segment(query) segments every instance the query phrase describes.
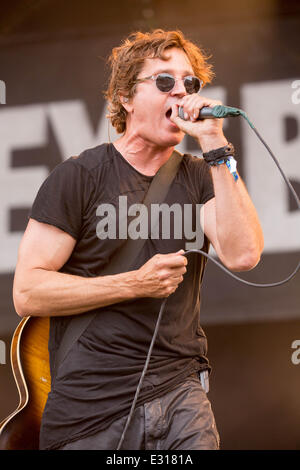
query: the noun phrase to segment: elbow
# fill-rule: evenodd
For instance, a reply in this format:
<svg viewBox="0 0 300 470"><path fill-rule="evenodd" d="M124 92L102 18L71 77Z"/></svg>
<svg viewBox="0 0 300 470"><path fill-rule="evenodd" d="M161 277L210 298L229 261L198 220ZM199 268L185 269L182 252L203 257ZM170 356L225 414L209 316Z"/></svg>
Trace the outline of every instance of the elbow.
<svg viewBox="0 0 300 470"><path fill-rule="evenodd" d="M223 252L222 254L224 258L224 263L229 270L237 272L248 271L252 270L257 266L261 259L261 255L263 251L264 245L264 238L261 232L261 235L252 240L248 237L246 245L238 247L237 245L231 247L230 254L228 253L225 258Z"/></svg>
<svg viewBox="0 0 300 470"><path fill-rule="evenodd" d="M13 301L15 310L18 316L22 318L27 317L32 315L32 313L29 308L30 302L28 293L24 292L21 291L15 288L14 287L13 294Z"/></svg>
<svg viewBox="0 0 300 470"><path fill-rule="evenodd" d="M257 266L260 261L261 257L261 252L256 250L252 250L254 251L249 251L246 253L235 259L230 261L231 262L226 263L227 267L232 271L236 272L249 271L253 269Z"/></svg>

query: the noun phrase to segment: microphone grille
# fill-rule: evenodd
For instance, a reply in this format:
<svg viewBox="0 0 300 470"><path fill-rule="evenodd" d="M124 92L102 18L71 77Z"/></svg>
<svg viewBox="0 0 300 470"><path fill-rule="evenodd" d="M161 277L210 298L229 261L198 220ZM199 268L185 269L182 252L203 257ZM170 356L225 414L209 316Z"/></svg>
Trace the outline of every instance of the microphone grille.
<svg viewBox="0 0 300 470"><path fill-rule="evenodd" d="M184 115L183 107L179 107L178 110L178 114L181 119L185 120Z"/></svg>

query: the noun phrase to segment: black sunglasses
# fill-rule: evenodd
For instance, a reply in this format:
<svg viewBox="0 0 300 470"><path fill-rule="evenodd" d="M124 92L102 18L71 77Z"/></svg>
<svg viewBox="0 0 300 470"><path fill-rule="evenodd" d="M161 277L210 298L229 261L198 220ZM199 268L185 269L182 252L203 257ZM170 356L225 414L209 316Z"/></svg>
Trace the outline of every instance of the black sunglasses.
<svg viewBox="0 0 300 470"><path fill-rule="evenodd" d="M194 76L187 76L182 79L173 77L170 73L161 73L136 80L136 82L142 82L146 80L154 80L158 89L162 92L170 92L174 87L177 80L183 80L184 85L187 93L189 94L198 93L201 88L203 83L198 77Z"/></svg>

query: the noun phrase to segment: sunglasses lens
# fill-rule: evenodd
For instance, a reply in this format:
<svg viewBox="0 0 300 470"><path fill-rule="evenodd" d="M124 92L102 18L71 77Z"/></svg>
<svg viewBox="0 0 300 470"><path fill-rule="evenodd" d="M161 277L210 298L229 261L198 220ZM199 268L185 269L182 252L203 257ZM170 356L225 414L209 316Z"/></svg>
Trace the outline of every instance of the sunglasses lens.
<svg viewBox="0 0 300 470"><path fill-rule="evenodd" d="M188 94L198 93L201 87L201 83L199 79L197 77L193 76L189 76L184 79L184 83L186 90Z"/></svg>
<svg viewBox="0 0 300 470"><path fill-rule="evenodd" d="M167 92L171 91L175 84L175 78L168 74L158 74L156 78L156 85L159 90L163 92Z"/></svg>
<svg viewBox="0 0 300 470"><path fill-rule="evenodd" d="M161 73L156 76L156 85L159 90L163 92L169 92L174 88L175 84L175 78L171 75L167 73ZM197 77L193 76L188 76L184 78L184 85L187 93L189 94L198 93L201 87L201 83L199 79Z"/></svg>

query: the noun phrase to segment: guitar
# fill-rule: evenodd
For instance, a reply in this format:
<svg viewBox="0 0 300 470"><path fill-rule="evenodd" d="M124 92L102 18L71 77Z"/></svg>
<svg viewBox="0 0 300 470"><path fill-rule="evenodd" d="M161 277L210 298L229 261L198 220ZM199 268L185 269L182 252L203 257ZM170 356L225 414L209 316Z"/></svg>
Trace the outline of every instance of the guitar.
<svg viewBox="0 0 300 470"><path fill-rule="evenodd" d="M14 333L11 345L11 364L15 381L19 394L19 404L15 411L0 423L0 450L37 450L39 447L39 433L42 415L51 386L51 379L49 365L48 340L49 334L49 317L26 317L21 320Z"/></svg>

